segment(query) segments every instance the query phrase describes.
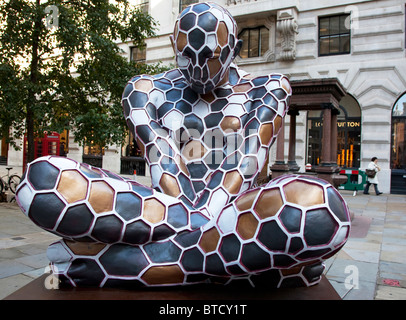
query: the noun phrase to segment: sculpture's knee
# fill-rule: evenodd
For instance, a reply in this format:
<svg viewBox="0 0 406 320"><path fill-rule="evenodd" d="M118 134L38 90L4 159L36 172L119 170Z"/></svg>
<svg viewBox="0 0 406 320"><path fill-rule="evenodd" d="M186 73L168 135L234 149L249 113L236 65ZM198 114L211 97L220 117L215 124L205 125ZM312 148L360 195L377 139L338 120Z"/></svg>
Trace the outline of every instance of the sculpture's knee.
<svg viewBox="0 0 406 320"><path fill-rule="evenodd" d="M139 245L164 239L183 230L188 230L192 227L197 228L195 219L190 216L189 209L175 198L162 194L135 182L126 180L105 170L85 165L69 159L60 157L48 156L37 159L29 164L26 172L16 194L17 201L23 212L40 227L57 234L64 238L109 243L123 242L133 245Z"/></svg>
<svg viewBox="0 0 406 320"><path fill-rule="evenodd" d="M236 232L239 239L255 241L266 263L260 266L259 259L253 259L255 262L252 268L272 268L281 269L294 267L303 263L326 259L339 250L344 244L349 235L350 219L347 205L337 190L325 181L305 176L285 176L271 182L265 186L245 193L236 200L235 205L238 212L234 219ZM225 229L221 222L232 220L234 210L225 210L218 220L220 229ZM242 249L242 261L245 261L244 256L245 251Z"/></svg>

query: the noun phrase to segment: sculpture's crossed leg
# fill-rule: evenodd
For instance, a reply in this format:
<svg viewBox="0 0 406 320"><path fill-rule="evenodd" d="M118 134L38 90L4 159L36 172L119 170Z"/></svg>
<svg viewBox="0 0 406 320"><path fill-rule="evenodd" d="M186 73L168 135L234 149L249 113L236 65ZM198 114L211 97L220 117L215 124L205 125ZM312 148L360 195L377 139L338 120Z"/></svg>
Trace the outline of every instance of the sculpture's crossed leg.
<svg viewBox="0 0 406 320"><path fill-rule="evenodd" d="M348 236L350 225L348 208L336 189L324 181L304 176L284 176L265 185L239 195L234 202L226 206L217 217L207 217L177 199L130 181L125 180L107 171L80 164L72 160L56 157L38 158L30 164L17 193L18 202L21 208L37 225L64 238L50 246L48 253L55 274L73 285L111 286L127 284L147 286L189 284L211 280L224 283L236 279L248 279L251 283L269 286L310 285L317 283L323 270L322 261L337 252L344 244Z"/></svg>

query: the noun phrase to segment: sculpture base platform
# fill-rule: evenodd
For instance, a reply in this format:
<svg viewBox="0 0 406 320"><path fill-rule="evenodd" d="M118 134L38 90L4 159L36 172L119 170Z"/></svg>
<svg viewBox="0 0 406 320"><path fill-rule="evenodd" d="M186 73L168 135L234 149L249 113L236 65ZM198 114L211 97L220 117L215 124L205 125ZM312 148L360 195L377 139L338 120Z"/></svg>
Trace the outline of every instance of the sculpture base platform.
<svg viewBox="0 0 406 320"><path fill-rule="evenodd" d="M54 290L48 289L44 286L45 280L48 275L44 274L5 298L5 300L167 300L165 301L174 300L341 300L341 298L329 282L324 276L319 284L311 287L287 288L277 289L256 289L245 286L238 290L235 286L230 287L219 285L199 285L179 287L169 287L149 288L133 289L97 288L63 288Z"/></svg>

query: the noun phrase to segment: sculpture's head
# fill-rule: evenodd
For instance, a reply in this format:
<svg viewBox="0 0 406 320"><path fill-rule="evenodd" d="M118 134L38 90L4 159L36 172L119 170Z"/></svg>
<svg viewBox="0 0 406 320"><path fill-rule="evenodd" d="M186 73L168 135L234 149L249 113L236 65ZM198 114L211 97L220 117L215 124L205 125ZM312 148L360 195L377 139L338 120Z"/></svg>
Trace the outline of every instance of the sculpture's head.
<svg viewBox="0 0 406 320"><path fill-rule="evenodd" d="M228 81L228 72L231 62L238 54L241 47L242 41L237 39L237 24L228 11L214 3L197 3L189 6L181 12L175 24L173 35L170 37L173 45L177 63L180 70L193 90L199 93L208 93L220 84L222 84Z"/></svg>

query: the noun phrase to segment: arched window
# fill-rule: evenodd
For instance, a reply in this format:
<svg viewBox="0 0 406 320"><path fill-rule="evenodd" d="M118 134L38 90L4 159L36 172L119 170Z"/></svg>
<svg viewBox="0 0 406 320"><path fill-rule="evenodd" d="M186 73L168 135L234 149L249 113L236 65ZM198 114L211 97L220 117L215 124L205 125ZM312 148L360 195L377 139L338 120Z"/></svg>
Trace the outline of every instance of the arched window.
<svg viewBox="0 0 406 320"><path fill-rule="evenodd" d="M337 117L337 150L336 161L338 166L346 168L359 168L360 164L361 118L361 111L358 103L351 95L346 95L341 99L340 104L339 113ZM307 162L313 165L319 165L321 156L322 127L323 111L317 110L308 112L308 139Z"/></svg>
<svg viewBox="0 0 406 320"><path fill-rule="evenodd" d="M390 165L391 167L391 193L398 194L406 194L406 93L404 93L397 101L394 106L392 112L392 124L391 159Z"/></svg>
<svg viewBox="0 0 406 320"><path fill-rule="evenodd" d="M391 163L391 169L406 169L406 129L405 131L406 123L406 93L399 98L394 107L392 113L392 124Z"/></svg>

